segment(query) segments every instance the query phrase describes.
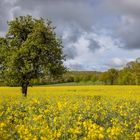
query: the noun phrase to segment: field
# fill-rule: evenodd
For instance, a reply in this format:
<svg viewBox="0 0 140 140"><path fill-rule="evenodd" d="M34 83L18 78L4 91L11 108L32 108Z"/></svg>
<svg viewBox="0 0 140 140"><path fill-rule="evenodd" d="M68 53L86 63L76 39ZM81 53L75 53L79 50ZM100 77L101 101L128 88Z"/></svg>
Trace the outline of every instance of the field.
<svg viewBox="0 0 140 140"><path fill-rule="evenodd" d="M20 95L20 88L0 87L0 140L15 140L13 139L29 140L93 140L140 140L140 86L65 86L45 87L30 87L29 90L27 99L26 99Z"/></svg>

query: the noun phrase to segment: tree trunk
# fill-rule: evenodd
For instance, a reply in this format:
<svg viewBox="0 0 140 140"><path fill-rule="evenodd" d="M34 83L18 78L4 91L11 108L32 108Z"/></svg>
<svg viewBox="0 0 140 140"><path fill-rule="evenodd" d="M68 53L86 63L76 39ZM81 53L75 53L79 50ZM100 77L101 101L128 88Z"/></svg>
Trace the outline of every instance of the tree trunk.
<svg viewBox="0 0 140 140"><path fill-rule="evenodd" d="M112 86L114 83L114 79L112 77L110 83Z"/></svg>
<svg viewBox="0 0 140 140"><path fill-rule="evenodd" d="M27 88L28 84L22 84L22 94L25 98L27 95Z"/></svg>

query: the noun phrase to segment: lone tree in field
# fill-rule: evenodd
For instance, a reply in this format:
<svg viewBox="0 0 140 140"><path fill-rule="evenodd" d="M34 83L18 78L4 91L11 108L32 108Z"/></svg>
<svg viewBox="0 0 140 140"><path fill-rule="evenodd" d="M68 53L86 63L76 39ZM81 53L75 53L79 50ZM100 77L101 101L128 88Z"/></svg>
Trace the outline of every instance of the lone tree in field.
<svg viewBox="0 0 140 140"><path fill-rule="evenodd" d="M46 20L48 21L45 22L43 18L37 19L33 19L32 16L21 16L9 22L8 23L9 28L7 34L3 37L0 38L0 70L2 74L2 76L7 85L14 86L21 86L22 88L22 93L25 97L27 94L27 88L30 83L32 79L34 79L48 75L56 78L57 77L61 75L62 75L65 70L64 65L63 67L64 56L62 52L63 47L62 44L61 40L57 37L54 31L55 28L52 26L51 21Z"/></svg>

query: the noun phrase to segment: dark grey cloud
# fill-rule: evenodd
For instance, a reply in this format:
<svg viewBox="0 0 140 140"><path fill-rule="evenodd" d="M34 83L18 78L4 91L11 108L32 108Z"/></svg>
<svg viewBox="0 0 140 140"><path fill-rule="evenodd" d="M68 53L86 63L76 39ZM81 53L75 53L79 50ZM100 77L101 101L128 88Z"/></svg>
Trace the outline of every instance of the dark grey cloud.
<svg viewBox="0 0 140 140"><path fill-rule="evenodd" d="M128 14L132 15L137 16L139 17L140 11L140 1L138 0L116 0L118 1L114 0L106 0L109 2L107 3L110 8L111 9L115 11L116 9L117 14L119 12L121 14Z"/></svg>
<svg viewBox="0 0 140 140"><path fill-rule="evenodd" d="M102 0L87 0L89 1L81 0L36 0L4 0L0 3L5 3L5 6L4 6L2 11L5 13L11 14L14 17L22 15L30 14L36 17L43 17L46 19L48 18L53 21L54 24L60 29L62 29L67 26L71 25L75 26L79 26L79 28L83 28L85 30L90 30L93 25L97 20L99 15L100 15L101 10L99 10L100 4L98 2ZM7 12L4 8L4 7L8 7L8 8ZM9 15L5 16L7 18L8 16ZM0 14L3 15L2 13Z"/></svg>
<svg viewBox="0 0 140 140"><path fill-rule="evenodd" d="M46 18L50 18L52 20L57 24L59 23L59 24L63 22L64 23L69 23L67 24L74 22L78 23L79 25L86 29L92 26L92 23L94 19L94 14L97 13L93 11L95 11L92 4L91 5L90 1L80 0L43 0L19 0L15 3L15 7L16 6L22 7L21 8L22 13L23 13L24 10L26 13L32 11L38 11L38 16L42 16ZM20 15L21 13L17 13Z"/></svg>
<svg viewBox="0 0 140 140"><path fill-rule="evenodd" d="M73 59L77 56L77 52L75 46L72 46L72 45L68 47L64 47L64 51L63 49L65 56L66 54L66 59Z"/></svg>
<svg viewBox="0 0 140 140"><path fill-rule="evenodd" d="M5 32L7 30L7 26L6 23L9 18L9 9L10 5L8 3L8 6L5 2L4 4L4 1L0 1L0 30L1 32Z"/></svg>
<svg viewBox="0 0 140 140"><path fill-rule="evenodd" d="M123 42L124 43L124 47L128 49L140 49L140 29L139 27L140 23L140 19L136 18L132 16L133 17L129 16L124 16L122 20L122 22L118 30L118 34Z"/></svg>
<svg viewBox="0 0 140 140"><path fill-rule="evenodd" d="M91 38L89 39L90 45L88 47L90 51L94 53L95 51L101 48L101 47L97 41L95 40L93 39L95 38Z"/></svg>
<svg viewBox="0 0 140 140"><path fill-rule="evenodd" d="M124 48L127 49L140 49L140 27L139 29L140 21L140 1L138 0L108 0L108 6L112 12L113 13L117 16L119 16L119 22L120 20L119 26L115 29L113 29L117 31L115 32L118 36L124 45Z"/></svg>

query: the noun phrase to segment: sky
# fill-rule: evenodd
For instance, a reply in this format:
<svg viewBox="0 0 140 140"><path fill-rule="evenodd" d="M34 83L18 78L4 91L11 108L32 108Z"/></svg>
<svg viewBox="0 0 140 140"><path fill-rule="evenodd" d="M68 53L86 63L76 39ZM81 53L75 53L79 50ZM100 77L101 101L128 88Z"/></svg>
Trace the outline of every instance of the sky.
<svg viewBox="0 0 140 140"><path fill-rule="evenodd" d="M54 26L56 26L56 33L62 40L64 48L64 53L66 56L66 60L64 63L70 70L89 71L104 71L110 68L115 68L120 69L125 66L127 62L132 61L139 57L140 57L140 0L0 0L0 36L4 36L8 29L7 22L19 16L31 15L35 18L42 17L47 20L48 19L52 21Z"/></svg>

